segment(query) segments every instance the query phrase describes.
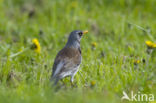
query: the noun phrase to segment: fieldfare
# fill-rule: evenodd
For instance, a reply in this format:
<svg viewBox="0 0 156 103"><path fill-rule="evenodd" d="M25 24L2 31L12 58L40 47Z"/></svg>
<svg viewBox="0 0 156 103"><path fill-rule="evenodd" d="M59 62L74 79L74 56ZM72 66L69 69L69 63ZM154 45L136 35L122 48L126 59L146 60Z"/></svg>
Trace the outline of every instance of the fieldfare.
<svg viewBox="0 0 156 103"><path fill-rule="evenodd" d="M87 31L83 31L85 32L78 30L74 30L76 31L71 32L69 36L68 40L64 48L58 52L58 53L55 59L52 70L51 81L55 82L54 83L54 85L56 85L58 81L68 76L69 76L72 78L70 79L71 83L72 83L74 79L75 74L76 74L79 69L78 70L80 63L81 65L81 58L82 60L81 52L80 43L81 37L85 34L89 32Z"/></svg>

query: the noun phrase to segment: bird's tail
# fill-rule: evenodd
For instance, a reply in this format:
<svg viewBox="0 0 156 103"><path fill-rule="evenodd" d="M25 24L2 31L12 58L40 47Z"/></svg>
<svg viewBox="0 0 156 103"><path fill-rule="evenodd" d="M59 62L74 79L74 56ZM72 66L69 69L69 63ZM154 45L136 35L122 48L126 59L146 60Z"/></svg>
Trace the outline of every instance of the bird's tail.
<svg viewBox="0 0 156 103"><path fill-rule="evenodd" d="M50 80L54 86L58 84L56 83L60 80L55 77L53 76L52 75Z"/></svg>

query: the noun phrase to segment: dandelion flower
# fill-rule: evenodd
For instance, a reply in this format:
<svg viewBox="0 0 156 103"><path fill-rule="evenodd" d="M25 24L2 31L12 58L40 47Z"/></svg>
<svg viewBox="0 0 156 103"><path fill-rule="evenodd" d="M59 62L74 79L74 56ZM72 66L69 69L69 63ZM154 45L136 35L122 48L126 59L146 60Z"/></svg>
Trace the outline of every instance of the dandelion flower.
<svg viewBox="0 0 156 103"><path fill-rule="evenodd" d="M140 63L140 60L134 60L134 64L136 65Z"/></svg>
<svg viewBox="0 0 156 103"><path fill-rule="evenodd" d="M32 41L33 44L31 48L34 50L36 51L34 52L40 53L41 47L40 48L40 44L38 40L38 38L37 40L36 38L32 40Z"/></svg>
<svg viewBox="0 0 156 103"><path fill-rule="evenodd" d="M71 7L74 8L78 7L77 6L77 2L75 1L71 3Z"/></svg>
<svg viewBox="0 0 156 103"><path fill-rule="evenodd" d="M95 86L96 82L97 81L91 81L91 86Z"/></svg>
<svg viewBox="0 0 156 103"><path fill-rule="evenodd" d="M95 42L93 42L91 43L92 47L96 47L97 45L97 43Z"/></svg>
<svg viewBox="0 0 156 103"><path fill-rule="evenodd" d="M22 52L23 51L22 47L20 50L19 48L19 52Z"/></svg>
<svg viewBox="0 0 156 103"><path fill-rule="evenodd" d="M156 43L154 43L151 41L147 41L145 42L148 47L151 48L156 48Z"/></svg>

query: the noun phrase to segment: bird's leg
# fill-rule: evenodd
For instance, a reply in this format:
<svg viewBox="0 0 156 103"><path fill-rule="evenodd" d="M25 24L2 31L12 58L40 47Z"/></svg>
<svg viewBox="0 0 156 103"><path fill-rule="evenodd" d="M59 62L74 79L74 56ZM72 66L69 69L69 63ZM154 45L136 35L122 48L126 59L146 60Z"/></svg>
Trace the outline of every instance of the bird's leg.
<svg viewBox="0 0 156 103"><path fill-rule="evenodd" d="M73 84L74 78L74 76L71 76L71 80L70 81L72 89L74 87L76 86Z"/></svg>
<svg viewBox="0 0 156 103"><path fill-rule="evenodd" d="M56 86L59 80L60 79L55 78L54 86L55 85Z"/></svg>
<svg viewBox="0 0 156 103"><path fill-rule="evenodd" d="M74 86L73 81L71 79L70 81L72 89Z"/></svg>

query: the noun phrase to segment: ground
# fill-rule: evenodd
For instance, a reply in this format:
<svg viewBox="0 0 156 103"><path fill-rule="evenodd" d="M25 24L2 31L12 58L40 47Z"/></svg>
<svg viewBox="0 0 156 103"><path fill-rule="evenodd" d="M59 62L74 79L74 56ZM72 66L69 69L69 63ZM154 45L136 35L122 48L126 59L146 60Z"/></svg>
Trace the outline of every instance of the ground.
<svg viewBox="0 0 156 103"><path fill-rule="evenodd" d="M124 102L129 103L129 100L121 100L124 91L130 96L132 91L137 94L152 94L156 96L156 49L149 49L145 42L148 40L156 43L156 11L156 0L79 0L75 1L69 0L0 0L0 103L43 103L52 102L60 103L58 102L67 103L105 103L119 103ZM49 80L52 72L52 66L57 53L66 43L69 33L74 30L88 30L89 32L81 39L82 58L83 57L80 67L80 72L76 74L74 81L75 87L71 87L70 82L70 77L63 80L65 84L58 89L52 87ZM32 42L35 37L38 43L34 48L34 42ZM62 85L61 81L58 85Z"/></svg>

